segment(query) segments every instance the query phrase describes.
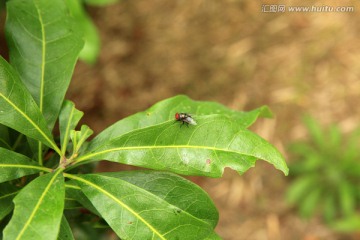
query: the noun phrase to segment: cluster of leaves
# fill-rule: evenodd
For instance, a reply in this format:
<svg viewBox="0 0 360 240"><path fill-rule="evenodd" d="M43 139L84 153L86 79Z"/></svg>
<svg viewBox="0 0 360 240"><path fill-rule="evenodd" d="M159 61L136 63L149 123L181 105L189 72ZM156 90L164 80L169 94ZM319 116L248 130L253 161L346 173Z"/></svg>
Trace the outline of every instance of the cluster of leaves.
<svg viewBox="0 0 360 240"><path fill-rule="evenodd" d="M300 215L307 218L316 214L321 214L327 223L337 229L342 230L351 230L358 229L360 225L359 219L355 214L359 208L360 196L359 192L360 176L360 154L359 150L360 131L354 131L350 136L344 137L337 125L332 125L324 130L318 122L309 116L303 119L310 135L309 141L293 143L289 148L297 160L290 166L291 174L294 179L287 192L287 198L289 202L297 206L299 211Z"/></svg>
<svg viewBox="0 0 360 240"><path fill-rule="evenodd" d="M159 102L147 110L121 120L106 129L89 142L92 131L87 125L76 128L83 114L72 102L64 99L78 55L83 46L82 34L63 0L8 0L6 4L7 17L5 28L11 63L0 57L0 225L3 239L74 239L69 223L78 222L82 217L73 213L86 210L100 222L102 220L122 239L219 239L214 230L218 220L218 212L208 195L199 187L175 174L221 177L225 166L242 173L254 166L256 159L263 159L287 174L288 170L282 155L271 144L247 129L259 117L270 116L267 106L248 112L233 111L217 103L194 101L185 96L178 96ZM84 172L83 165L101 160L105 160L148 168L152 170L92 174ZM190 112L196 114L197 125L182 129L174 120L174 112ZM60 137L54 137L56 122L58 122ZM70 218L77 217L75 221Z"/></svg>

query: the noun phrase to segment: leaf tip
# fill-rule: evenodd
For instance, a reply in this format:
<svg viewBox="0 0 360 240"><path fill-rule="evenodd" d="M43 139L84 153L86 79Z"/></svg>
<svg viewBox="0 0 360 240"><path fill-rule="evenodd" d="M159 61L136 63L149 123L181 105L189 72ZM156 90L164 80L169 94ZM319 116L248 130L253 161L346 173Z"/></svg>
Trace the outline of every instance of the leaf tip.
<svg viewBox="0 0 360 240"><path fill-rule="evenodd" d="M273 112L270 109L267 105L263 105L265 106L260 107L260 110L259 117L268 118L273 118L274 116Z"/></svg>

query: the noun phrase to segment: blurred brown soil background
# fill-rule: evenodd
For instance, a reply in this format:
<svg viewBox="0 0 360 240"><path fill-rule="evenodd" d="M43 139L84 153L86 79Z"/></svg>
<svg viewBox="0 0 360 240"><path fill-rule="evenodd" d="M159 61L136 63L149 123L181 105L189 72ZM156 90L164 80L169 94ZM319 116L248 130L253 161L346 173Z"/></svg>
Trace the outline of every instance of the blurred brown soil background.
<svg viewBox="0 0 360 240"><path fill-rule="evenodd" d="M226 0L220 1L205 0L173 1L150 0L146 1L122 1L111 6L87 8L98 28L102 43L102 48L97 64L90 66L80 61L77 65L67 97L76 103L77 108L85 112L83 123L87 124L97 133L118 120L147 108L158 101L179 94L185 94L196 100L216 101L237 110L250 110L267 104L275 114L275 119L261 119L251 129L278 147L290 164L291 158L285 149L288 143L306 137L306 131L300 120L304 113L310 113L323 124L338 123L345 134L359 126L360 110L360 8L360 1L285 1L286 6L299 5L328 5L355 6L354 13L261 13L261 4L274 4L274 2ZM360 239L358 234L338 234L329 229L316 217L305 221L297 217L295 210L284 202L284 194L290 180L270 165L258 160L256 167L241 176L228 168L221 179L191 178L206 190L214 201L220 213L220 221L215 231L225 240L311 240ZM105 171L127 168L113 163L101 163L98 170Z"/></svg>
<svg viewBox="0 0 360 240"><path fill-rule="evenodd" d="M275 118L259 120L252 129L280 149L290 163L292 158L286 153L286 143L306 137L306 132L301 122L302 115L308 112L324 124L338 123L344 133L352 131L359 124L360 112L358 105L360 101L360 5L358 1L322 2L316 5L337 4L356 7L354 13L261 13L262 1L207 1L203 0L185 1L170 1L151 0L147 1L122 1L115 5L99 8L90 7L89 11L101 35L102 47L98 61L93 67L80 62L77 66L68 96L85 114L84 121L97 132L120 119L145 109L160 100L179 94L185 94L196 100L217 101L236 110L249 110L268 104L275 114ZM284 202L284 194L290 180L270 165L259 160L255 167L242 176L230 170L226 170L222 179L192 178L210 194L220 212L220 219L216 232L226 240L282 240L294 239L311 240L360 239L358 234L338 234L329 229L317 217L306 221L297 217L294 210ZM100 171L126 168L112 163L102 163L99 167ZM285 5L312 5L316 2L297 2L285 1Z"/></svg>

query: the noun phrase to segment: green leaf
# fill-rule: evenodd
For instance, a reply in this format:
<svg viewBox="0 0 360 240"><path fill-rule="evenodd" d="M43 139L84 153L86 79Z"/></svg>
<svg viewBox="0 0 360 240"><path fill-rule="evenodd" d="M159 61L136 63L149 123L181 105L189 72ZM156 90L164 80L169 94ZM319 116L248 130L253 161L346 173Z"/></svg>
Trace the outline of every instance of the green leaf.
<svg viewBox="0 0 360 240"><path fill-rule="evenodd" d="M340 147L341 149L342 141L343 143L342 134L340 128L336 125L331 125L328 130L328 135L329 135L327 140L328 142L327 144L330 149L330 151L333 150L335 154L338 153L339 149Z"/></svg>
<svg viewBox="0 0 360 240"><path fill-rule="evenodd" d="M316 188L314 188L309 191L307 195L305 195L303 200L300 205L299 208L300 213L303 217L308 218L314 214L317 209L321 196L322 192L322 189Z"/></svg>
<svg viewBox="0 0 360 240"><path fill-rule="evenodd" d="M10 144L9 134L8 129L7 127L1 124L0 125L0 147L1 147L5 148L10 149L12 148Z"/></svg>
<svg viewBox="0 0 360 240"><path fill-rule="evenodd" d="M87 139L93 134L93 131L86 125L82 125L80 131L71 130L70 133L70 137L72 141L73 145L73 155L78 154L79 151L82 146L86 140Z"/></svg>
<svg viewBox="0 0 360 240"><path fill-rule="evenodd" d="M62 216L60 227L60 229L57 240L73 240L74 238L72 231L68 222L65 217L66 216Z"/></svg>
<svg viewBox="0 0 360 240"><path fill-rule="evenodd" d="M64 180L60 170L54 173L50 173L41 176L34 180L25 187L21 191L14 199L15 208L14 213L9 223L4 230L4 240L17 239L42 239L47 240L56 239L59 232L60 224L62 216L64 204Z"/></svg>
<svg viewBox="0 0 360 240"><path fill-rule="evenodd" d="M67 209L77 209L82 208L82 205L75 199L67 197L65 197L65 203L64 208Z"/></svg>
<svg viewBox="0 0 360 240"><path fill-rule="evenodd" d="M120 0L84 0L85 3L90 5L101 6L107 5L115 3L120 2Z"/></svg>
<svg viewBox="0 0 360 240"><path fill-rule="evenodd" d="M335 230L343 232L348 232L353 234L360 229L360 217L359 215L354 213L352 216L338 220L331 224L331 227Z"/></svg>
<svg viewBox="0 0 360 240"><path fill-rule="evenodd" d="M93 213L98 216L101 216L93 205L90 201L81 190L82 189L78 186L72 181L68 181L66 185L66 198L74 200L81 204L84 207Z"/></svg>
<svg viewBox="0 0 360 240"><path fill-rule="evenodd" d="M337 214L337 206L334 195L333 193L329 193L324 196L323 197L323 202L322 206L323 216L326 222L328 223L334 220Z"/></svg>
<svg viewBox="0 0 360 240"><path fill-rule="evenodd" d="M117 122L103 131L90 142L89 150L91 150L104 142L118 137L118 136L136 129L147 127L168 121L175 121L175 113L180 112L184 112L194 114L194 118L204 115L217 114L224 115L232 118L232 121L242 127L246 128L253 124L258 117L271 117L272 115L268 107L264 106L249 112L243 112L232 110L216 102L195 101L183 95L179 95L159 102L147 110L128 117Z"/></svg>
<svg viewBox="0 0 360 240"><path fill-rule="evenodd" d="M19 188L18 188L11 184L7 183L3 183L1 184L0 185L0 220L1 220L13 210L14 206L12 201L13 199L19 191Z"/></svg>
<svg viewBox="0 0 360 240"><path fill-rule="evenodd" d="M61 144L61 151L64 156L67 149L67 145L69 141L70 137L70 132L75 129L75 128L82 117L84 113L76 109L74 103L70 101L66 100L63 104L59 117L60 138Z"/></svg>
<svg viewBox="0 0 360 240"><path fill-rule="evenodd" d="M48 169L40 166L29 158L21 154L2 148L0 148L0 182L3 182L19 178L23 176L29 175L37 173L41 171L48 171Z"/></svg>
<svg viewBox="0 0 360 240"><path fill-rule="evenodd" d="M164 170L186 175L201 175L213 177L217 177L221 176L225 167L229 167L241 173L253 167L257 158L262 159L272 164L278 169L287 174L288 170L284 159L277 149L260 137L245 128L241 127L229 117L218 115L211 115L197 118L198 126L183 127L171 120L164 123L146 128L136 130L104 142L96 148L77 159L80 164L92 160L106 160L138 166L159 170Z"/></svg>
<svg viewBox="0 0 360 240"><path fill-rule="evenodd" d="M25 135L15 130L11 129L8 128L10 142L10 146L11 146L10 150L15 151L22 154L27 156L31 156L33 153L30 148L29 146L28 139Z"/></svg>
<svg viewBox="0 0 360 240"><path fill-rule="evenodd" d="M206 237L204 240L221 240L222 238L214 232L213 233Z"/></svg>
<svg viewBox="0 0 360 240"><path fill-rule="evenodd" d="M103 217L120 238L125 239L185 239L189 240L194 239L203 239L213 231L213 227L207 222L194 216L187 212L140 188L125 181L116 178L97 175L82 175L77 177L73 176L71 178L77 180L82 190Z"/></svg>
<svg viewBox="0 0 360 240"><path fill-rule="evenodd" d="M123 171L121 172L116 172L102 173L101 175L112 177L119 178L147 191L148 192L183 210L185 210L192 215L207 222L215 227L218 221L218 212L212 201L203 189L191 182L177 175L171 173L150 171Z"/></svg>
<svg viewBox="0 0 360 240"><path fill-rule="evenodd" d="M300 203L307 194L308 193L310 189L312 189L317 181L315 176L309 175L311 176L302 176L302 177L295 180L290 186L286 194L287 201L292 204L296 203Z"/></svg>
<svg viewBox="0 0 360 240"><path fill-rule="evenodd" d="M90 64L94 64L96 61L99 54L100 48L100 41L96 26L93 23L91 19L87 13L81 0L65 0L66 3L70 10L71 14L74 18L83 32L85 43L83 48L80 53L79 58Z"/></svg>
<svg viewBox="0 0 360 240"><path fill-rule="evenodd" d="M305 116L303 119L304 122L308 129L311 139L315 141L314 142L320 149L324 149L325 145L326 147L326 142L324 138L324 134L322 130L321 125L315 119L310 116Z"/></svg>
<svg viewBox="0 0 360 240"><path fill-rule="evenodd" d="M52 138L51 134L39 109L28 91L20 80L18 76L11 66L0 56L0 123L5 125L18 131L29 137L33 138L40 141L46 145L52 148L60 154L60 150L56 145Z"/></svg>
<svg viewBox="0 0 360 240"><path fill-rule="evenodd" d="M339 196L340 208L342 215L348 217L352 215L355 211L356 201L356 191L351 184L345 181L342 181L338 190L339 192Z"/></svg>
<svg viewBox="0 0 360 240"><path fill-rule="evenodd" d="M11 64L18 72L22 80L31 93L44 116L47 122L47 126L52 129L58 116L65 94L69 84L78 55L83 45L82 37L75 24L74 20L70 17L64 1L60 0L13 0L7 2L7 18L5 27L7 42L9 47L10 59Z"/></svg>

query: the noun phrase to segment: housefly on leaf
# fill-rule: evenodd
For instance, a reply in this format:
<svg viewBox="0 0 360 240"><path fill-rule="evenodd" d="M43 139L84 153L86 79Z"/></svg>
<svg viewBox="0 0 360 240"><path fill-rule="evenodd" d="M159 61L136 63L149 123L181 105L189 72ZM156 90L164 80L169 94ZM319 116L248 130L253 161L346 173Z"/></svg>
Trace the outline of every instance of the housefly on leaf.
<svg viewBox="0 0 360 240"><path fill-rule="evenodd" d="M188 127L189 123L191 125L197 125L196 121L194 120L190 114L184 113L176 113L175 116L176 121L178 121L182 122L182 125L181 126L186 123Z"/></svg>

